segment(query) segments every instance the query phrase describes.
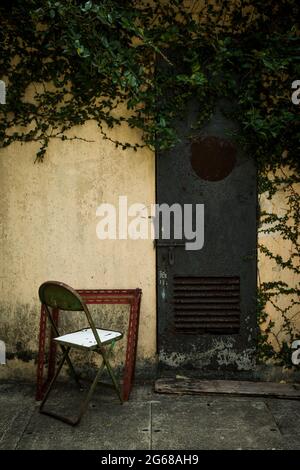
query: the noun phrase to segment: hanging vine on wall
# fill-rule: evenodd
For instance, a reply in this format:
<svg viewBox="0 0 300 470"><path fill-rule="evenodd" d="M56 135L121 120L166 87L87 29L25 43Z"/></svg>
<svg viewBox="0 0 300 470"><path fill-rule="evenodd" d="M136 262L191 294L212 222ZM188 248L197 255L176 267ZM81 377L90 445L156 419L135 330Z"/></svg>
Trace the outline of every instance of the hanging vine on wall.
<svg viewBox="0 0 300 470"><path fill-rule="evenodd" d="M275 253L266 245L259 243L258 248L260 253L266 257L275 272L288 273L289 284L282 280L269 282L263 281L259 278L258 305L258 323L260 327L258 339L258 358L264 362L270 359L283 366L291 366L291 346L294 340L299 339L300 333L296 326L300 316L300 289L299 282L300 266L299 262L300 252L299 228L300 218L300 198L299 189L300 177L294 173L288 174L281 168L270 175L270 171L265 180L262 195L267 197L271 204L271 211L265 210L261 212L259 234L275 236L281 241L281 245L288 245L288 256L283 257L279 252ZM281 195L281 205L274 210L275 202L271 203L279 191ZM273 308L272 320L266 312L266 306ZM279 278L283 277L280 273Z"/></svg>
<svg viewBox="0 0 300 470"><path fill-rule="evenodd" d="M236 104L230 114L239 125L238 142L256 160L260 176L260 191L273 195L275 186L291 191L289 201L290 212L286 218L263 213L264 230L277 231L282 237L292 240L291 259L285 260L260 247L263 252L283 269L295 270L299 263L298 224L299 195L295 188L299 173L299 108L291 102L292 82L300 78L298 44L299 36L296 25L299 9L297 0L230 0L153 1L101 0L96 1L64 0L9 0L1 2L0 11L1 24L0 37L1 42L0 75L7 85L6 104L0 106L0 145L4 147L16 142L36 141L39 146L36 157L39 162L44 159L50 139L71 139L67 131L91 119L96 121L104 138L112 139L108 129L127 123L130 127L140 129L142 137L140 142L114 141L117 146L138 148L143 145L166 150L177 143L177 134L172 125L180 117L189 98L198 99L199 105L198 127L202 126L210 117L216 103L225 98ZM267 341L272 325L265 316L265 303L274 301L276 288L282 296L290 288L277 282L277 286L262 284L260 293L259 320L268 328L260 337L260 350L263 357L275 357L277 353ZM284 165L289 170L284 184L279 177L272 180L268 177L270 168L275 172ZM288 321L283 327L290 339L294 334ZM155 59L165 64L154 71ZM291 218L294 222L293 229L287 226ZM295 288L294 294L296 301L300 291ZM281 342L278 350L284 355ZM281 311L283 318L288 313Z"/></svg>

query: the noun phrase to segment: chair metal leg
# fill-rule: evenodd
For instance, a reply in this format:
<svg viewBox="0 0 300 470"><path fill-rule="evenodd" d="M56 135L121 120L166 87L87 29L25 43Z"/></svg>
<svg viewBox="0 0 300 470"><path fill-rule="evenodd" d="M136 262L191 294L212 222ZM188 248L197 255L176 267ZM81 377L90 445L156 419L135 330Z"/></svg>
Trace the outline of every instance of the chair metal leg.
<svg viewBox="0 0 300 470"><path fill-rule="evenodd" d="M43 399L40 405L39 410L42 414L43 412L43 408L48 398L50 392L56 380L65 361L67 357L70 350L70 348L65 348L62 359L57 368L56 372L51 381L46 391Z"/></svg>
<svg viewBox="0 0 300 470"><path fill-rule="evenodd" d="M82 390L82 385L81 385L77 374L76 373L72 363L68 355L67 355L66 359L68 363L70 370L71 374L73 377L80 390ZM46 312L52 328L52 333L58 337L59 336L60 336L56 323L52 317L50 313L48 308L46 306ZM64 353L66 349L66 347L62 345L60 345L62 352Z"/></svg>
<svg viewBox="0 0 300 470"><path fill-rule="evenodd" d="M66 360L68 364L71 374L75 381L80 391L84 390L83 389L82 384L80 382L79 377L75 370L73 365L69 356L67 354ZM63 351L65 348L62 347Z"/></svg>
<svg viewBox="0 0 300 470"><path fill-rule="evenodd" d="M112 345L108 351L108 355L104 350L98 352L102 357L102 362L99 368L88 392L83 402L80 407L79 413L77 418L72 418L66 417L54 412L50 411L45 411L43 407L48 397L53 385L56 380L63 365L65 361L71 362L68 355L71 348L64 348L63 357L57 368L57 370L45 394L43 401L42 401L39 409L40 413L42 413L64 422L73 426L77 425L80 421L87 408L89 401L90 401L105 367L107 367L108 372L112 380L113 384L121 403L123 403L121 392L119 386L112 369L107 356L111 353L112 349Z"/></svg>
<svg viewBox="0 0 300 470"><path fill-rule="evenodd" d="M95 377L89 390L87 395L80 408L79 415L77 419L75 424L79 423L84 413L85 412L89 402L90 401L95 390L98 382L104 370L105 364L103 360L102 363L98 371L97 372Z"/></svg>
<svg viewBox="0 0 300 470"><path fill-rule="evenodd" d="M103 350L99 353L102 357L102 363L96 375L87 395L84 401L81 406L78 418L74 424L78 424L87 408L89 401L90 401L101 376L104 370L105 366L107 367L108 371L121 403L122 404L123 402L120 389L117 381L115 377L112 369L108 360L106 352ZM113 344L112 344L108 352L108 356L112 352Z"/></svg>
<svg viewBox="0 0 300 470"><path fill-rule="evenodd" d="M113 383L113 384L118 396L121 403L122 404L123 404L123 400L121 392L120 387L109 362L108 358L106 357L106 353L102 353L103 359L107 368L109 374Z"/></svg>
<svg viewBox="0 0 300 470"><path fill-rule="evenodd" d="M72 418L66 417L55 412L49 411L43 409L45 403L48 397L53 385L56 380L63 365L67 357L70 348L67 348L64 353L63 357L57 369L56 373L51 382L46 392L43 400L41 404L39 409L40 413L44 414L74 426L78 424L82 417L95 390L96 386L103 371L105 366L105 362L103 361L94 379L86 397L80 408L79 414L77 418Z"/></svg>

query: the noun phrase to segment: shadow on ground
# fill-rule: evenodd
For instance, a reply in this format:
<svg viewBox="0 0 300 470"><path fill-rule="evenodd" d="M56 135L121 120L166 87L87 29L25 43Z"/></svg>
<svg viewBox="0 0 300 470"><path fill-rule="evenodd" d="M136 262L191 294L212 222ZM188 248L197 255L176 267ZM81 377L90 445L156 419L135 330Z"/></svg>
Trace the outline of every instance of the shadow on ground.
<svg viewBox="0 0 300 470"><path fill-rule="evenodd" d="M136 385L129 401L121 406L116 398L112 397L111 392L100 387L90 405L80 424L75 428L39 413L37 404L34 399L34 389L31 385L13 384L0 384L0 449L88 449L107 450L128 449L161 450L242 449L300 449L300 401L272 399L227 397L217 396L179 396L154 394L151 385ZM82 395L74 388L60 385L47 404L48 409L63 411L67 414L75 414Z"/></svg>

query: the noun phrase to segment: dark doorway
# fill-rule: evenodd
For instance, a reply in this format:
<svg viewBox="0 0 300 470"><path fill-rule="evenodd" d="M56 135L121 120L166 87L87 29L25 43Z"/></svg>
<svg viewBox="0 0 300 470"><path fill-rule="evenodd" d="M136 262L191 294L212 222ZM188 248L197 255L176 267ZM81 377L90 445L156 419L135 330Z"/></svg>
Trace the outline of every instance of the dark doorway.
<svg viewBox="0 0 300 470"><path fill-rule="evenodd" d="M195 107L192 103L187 114L177 126L182 142L170 151L157 153L157 204L180 204L184 213L184 204L192 204L195 224L197 204L204 208L204 242L201 249L186 250L184 232L180 238L171 231L170 239L157 239L157 297L158 319L158 345L160 370L174 370L213 371L216 376L224 376L226 372L249 371L253 368L255 359L256 313L256 215L257 205L256 172L254 161L239 148L230 136L231 131L235 130L235 125L225 117L220 104L210 121L196 136L190 137L191 124L195 116Z"/></svg>

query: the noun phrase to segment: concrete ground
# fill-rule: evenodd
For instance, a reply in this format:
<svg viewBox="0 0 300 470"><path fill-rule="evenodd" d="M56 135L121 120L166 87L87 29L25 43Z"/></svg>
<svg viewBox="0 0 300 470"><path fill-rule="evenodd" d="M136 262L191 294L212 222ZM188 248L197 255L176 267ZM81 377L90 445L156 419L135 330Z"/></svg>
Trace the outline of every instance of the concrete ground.
<svg viewBox="0 0 300 470"><path fill-rule="evenodd" d="M29 384L0 384L0 449L92 449L103 450L132 449L155 450L248 449L300 449L300 401L222 396L185 396L161 395L153 393L151 385L136 385L129 401L121 406L111 392L99 387L80 424L75 428L47 416L39 414L37 404L34 399L34 388ZM61 384L47 403L47 408L76 410L76 402L83 396L74 388Z"/></svg>

